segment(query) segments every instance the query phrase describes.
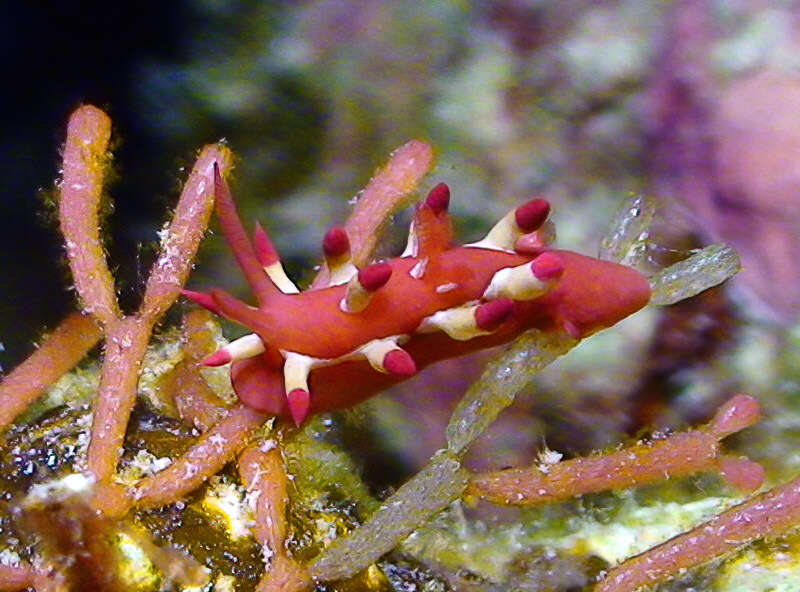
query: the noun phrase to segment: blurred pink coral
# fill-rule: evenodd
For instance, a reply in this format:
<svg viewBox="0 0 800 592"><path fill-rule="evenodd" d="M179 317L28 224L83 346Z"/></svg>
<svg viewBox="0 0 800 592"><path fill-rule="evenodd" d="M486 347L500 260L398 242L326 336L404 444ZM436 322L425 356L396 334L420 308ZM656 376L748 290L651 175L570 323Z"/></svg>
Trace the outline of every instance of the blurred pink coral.
<svg viewBox="0 0 800 592"><path fill-rule="evenodd" d="M765 67L731 82L719 92L720 82L707 57L717 35L707 4L689 0L676 4L650 84L644 110L650 123L650 150L651 190L667 201L668 208L683 204L682 218L690 230L712 240L722 240L738 250L745 268L736 281L762 305L760 312L786 322L797 318L800 308L800 270L794 262L800 255L800 214L794 205L800 192L800 126L796 115L800 107L800 79L791 73Z"/></svg>
<svg viewBox="0 0 800 592"><path fill-rule="evenodd" d="M717 104L711 123L711 129L715 143L715 191L707 199L694 202L711 232L737 249L742 259L744 270L739 280L775 313L785 320L795 319L800 311L800 269L796 263L800 256L800 211L797 206L800 195L800 121L797 116L800 111L800 78L772 71L764 71L735 82L726 89Z"/></svg>

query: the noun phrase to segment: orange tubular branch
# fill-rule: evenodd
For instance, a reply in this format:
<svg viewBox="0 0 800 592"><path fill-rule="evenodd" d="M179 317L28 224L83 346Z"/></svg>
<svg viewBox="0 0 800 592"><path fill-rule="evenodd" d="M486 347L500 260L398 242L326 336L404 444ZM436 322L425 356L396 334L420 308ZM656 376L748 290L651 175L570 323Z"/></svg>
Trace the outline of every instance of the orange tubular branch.
<svg viewBox="0 0 800 592"><path fill-rule="evenodd" d="M47 570L40 570L27 563L20 563L15 565L0 564L0 592L19 592L23 590L32 589L38 592L62 592L65 588L65 583L61 574L48 572Z"/></svg>
<svg viewBox="0 0 800 592"><path fill-rule="evenodd" d="M0 564L0 592L17 592L35 585L37 575L32 566L26 564L10 565Z"/></svg>
<svg viewBox="0 0 800 592"><path fill-rule="evenodd" d="M433 165L433 150L427 143L417 140L411 140L393 152L388 163L378 171L361 193L353 211L346 223L344 228L349 238L353 263L359 267L367 264L378 240L380 228L392 214L408 204L409 197L422 179L430 170ZM326 287L329 276L327 266L323 265L322 269L314 280L312 288Z"/></svg>
<svg viewBox="0 0 800 592"><path fill-rule="evenodd" d="M183 348L184 359L176 365L165 382L165 387L171 394L178 413L184 422L205 431L215 424L227 414L228 405L216 395L199 371L198 363L217 348L208 325L212 315L206 310L193 310L186 314L183 322L184 344Z"/></svg>
<svg viewBox="0 0 800 592"><path fill-rule="evenodd" d="M631 592L645 585L652 585L678 575L684 570L713 560L755 540L767 536L778 536L800 526L800 478L759 495L720 514L690 531L673 538L641 554L627 560L612 570L598 586L595 592Z"/></svg>
<svg viewBox="0 0 800 592"><path fill-rule="evenodd" d="M159 256L154 265L149 276L140 314L156 322L176 300L190 273L196 252L207 228L213 208L215 196L214 171L216 167L224 173L231 168L232 155L226 147L221 145L209 145L202 150L183 189L170 224L161 232L161 246Z"/></svg>
<svg viewBox="0 0 800 592"><path fill-rule="evenodd" d="M109 157L107 151L111 130L111 121L105 113L93 106L83 106L74 112L69 121L62 166L63 174L60 185L59 216L62 232L65 238L69 263L77 291L83 302L84 310L92 314L105 325L119 318L120 313L114 290L113 278L107 266L99 233L99 208L102 195L104 174Z"/></svg>
<svg viewBox="0 0 800 592"><path fill-rule="evenodd" d="M202 152L184 188L171 224L164 230L160 254L153 268L139 314L122 318L114 293L113 279L106 265L98 230L98 211L102 190L103 175L111 124L109 118L96 107L86 106L77 110L71 117L65 146L59 215L67 246L67 252L75 283L86 309L104 324L106 341L101 381L93 418L92 437L88 455L88 469L98 481L109 482L116 469L130 412L134 404L140 366L154 325L177 297L190 269L192 261L208 223L214 200L214 167L229 168L230 152L222 146L207 146Z"/></svg>
<svg viewBox="0 0 800 592"><path fill-rule="evenodd" d="M72 313L48 336L41 347L26 360L14 369L0 384L0 430L5 429L20 414L62 376L76 365L100 339L102 334L96 323L91 317L77 313Z"/></svg>
<svg viewBox="0 0 800 592"><path fill-rule="evenodd" d="M758 406L755 400L745 395L736 395L723 406L708 425L700 429L672 435L664 439L634 445L609 454L595 457L574 459L553 464L540 465L522 469L511 469L473 476L465 495L482 498L497 504L526 506L563 501L582 494L646 485L669 478L686 476L699 471L718 471L735 486L746 491L758 489L763 481L764 473L760 465L746 459L732 458L720 454L719 439L758 421Z"/></svg>
<svg viewBox="0 0 800 592"><path fill-rule="evenodd" d="M110 481L115 471L120 455L129 416L135 400L140 365L146 351L153 325L135 317L128 317L112 323L106 327L106 339L100 383L96 399L92 423L91 440L88 452L88 468L97 481Z"/></svg>
<svg viewBox="0 0 800 592"><path fill-rule="evenodd" d="M270 556L267 572L258 585L257 592L298 592L309 589L312 582L307 572L288 555L285 546L285 541L287 534L287 522L288 480L279 448L265 449L265 442L260 442L247 447L239 459L239 472L254 506L253 510L256 516L254 531L256 539L265 549L265 557Z"/></svg>
<svg viewBox="0 0 800 592"><path fill-rule="evenodd" d="M167 468L140 481L133 495L137 506L152 507L170 503L191 492L211 476L215 474L245 446L253 430L263 423L265 416L241 404L229 409L226 416L210 429L200 436L195 444Z"/></svg>

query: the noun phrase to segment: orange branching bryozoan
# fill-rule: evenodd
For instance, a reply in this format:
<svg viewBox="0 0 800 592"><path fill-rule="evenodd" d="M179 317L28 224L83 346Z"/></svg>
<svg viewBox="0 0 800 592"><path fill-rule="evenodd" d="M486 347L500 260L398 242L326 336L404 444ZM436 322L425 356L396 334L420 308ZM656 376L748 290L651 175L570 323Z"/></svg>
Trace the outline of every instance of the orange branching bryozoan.
<svg viewBox="0 0 800 592"><path fill-rule="evenodd" d="M203 235L213 208L214 191L212 171L228 170L231 157L225 146L211 145L204 148L184 187L171 222L162 232L161 250L150 274L140 308L135 314L123 315L116 300L113 278L108 268L99 236L98 213L109 154L107 150L111 132L111 120L105 113L93 106L83 106L75 111L69 121L63 161L63 174L59 187L59 216L70 268L85 312L91 314L102 326L105 337L102 376L93 417L92 437L88 453L89 472L101 484L96 499L104 506L107 491L117 491L112 482L121 451L129 416L135 402L140 367L153 328L177 297L190 272L192 261Z"/></svg>
<svg viewBox="0 0 800 592"><path fill-rule="evenodd" d="M217 289L207 293L184 291L188 298L254 331L206 358L208 366L232 363L232 379L236 392L245 404L264 413L291 417L299 425L309 414L351 406L405 379L431 363L509 342L526 330L563 331L578 339L610 326L646 305L651 292L647 279L629 267L547 247L549 203L537 198L511 211L480 242L453 248L451 224L448 214L449 188L438 184L416 210L406 250L398 259L356 267L349 234L343 227L330 230L323 241L327 281L300 293L286 276L272 243L259 225L251 243L239 218L229 190L221 175L215 175L217 210L222 229L259 302L256 309Z"/></svg>
<svg viewBox="0 0 800 592"><path fill-rule="evenodd" d="M756 423L761 415L757 400L739 393L722 406L710 423L699 429L674 434L647 442L641 442L610 453L524 468L513 468L473 476L465 497L478 497L497 504L527 506L563 501L589 493L647 485L669 478L683 477L702 471L717 471L732 485L742 491L753 492L762 485L764 478L763 467L748 459L722 454L719 440Z"/></svg>
<svg viewBox="0 0 800 592"><path fill-rule="evenodd" d="M62 322L46 339L40 348L26 360L5 377L0 386L0 430L7 427L64 374L76 366L97 343L103 335L91 316L78 313L70 313Z"/></svg>
<svg viewBox="0 0 800 592"><path fill-rule="evenodd" d="M251 508L256 518L253 530L255 538L261 543L265 550L265 556L270 566L257 588L257 592L299 592L310 588L312 583L307 571L291 557L286 548L287 528L288 476L285 469L280 449L275 441L261 441L247 447L239 456L239 473L248 491L248 498L251 502Z"/></svg>

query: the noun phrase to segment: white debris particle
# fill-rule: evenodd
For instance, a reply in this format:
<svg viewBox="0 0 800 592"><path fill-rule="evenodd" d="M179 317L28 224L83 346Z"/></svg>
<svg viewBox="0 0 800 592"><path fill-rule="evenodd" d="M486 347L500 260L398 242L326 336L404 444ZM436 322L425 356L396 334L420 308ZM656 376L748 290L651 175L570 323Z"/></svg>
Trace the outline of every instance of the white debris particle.
<svg viewBox="0 0 800 592"><path fill-rule="evenodd" d="M220 434L214 434L210 436L208 441L211 446L218 448L222 448L227 440Z"/></svg>
<svg viewBox="0 0 800 592"><path fill-rule="evenodd" d="M235 540L251 536L250 526L254 523L255 518L249 506L244 488L232 483L228 483L219 478L214 478L201 503L202 507L206 510L215 512L223 516L223 522L231 538Z"/></svg>
<svg viewBox="0 0 800 592"><path fill-rule="evenodd" d="M541 463L548 464L552 465L557 463L563 458L563 454L546 448L540 452L539 456L539 460Z"/></svg>
<svg viewBox="0 0 800 592"><path fill-rule="evenodd" d="M428 258L423 258L418 261L409 271L409 275L415 279L420 279L423 277L427 267L428 262Z"/></svg>
<svg viewBox="0 0 800 592"><path fill-rule="evenodd" d="M38 503L49 503L62 501L76 494L84 494L88 492L92 484L92 480L83 474L79 473L73 473L59 479L47 482L36 484L31 487L23 503L26 506Z"/></svg>
<svg viewBox="0 0 800 592"><path fill-rule="evenodd" d="M234 576L226 575L219 575L215 581L213 588L214 592L234 592L235 588L235 580Z"/></svg>
<svg viewBox="0 0 800 592"><path fill-rule="evenodd" d="M139 479L159 472L172 464L172 460L168 457L157 457L146 450L140 450L136 454L129 462L125 463L123 468L119 473L116 480L121 484L131 486L135 484Z"/></svg>
<svg viewBox="0 0 800 592"><path fill-rule="evenodd" d="M272 557L275 555L268 543L265 543L262 547L262 557L265 565L270 566Z"/></svg>
<svg viewBox="0 0 800 592"><path fill-rule="evenodd" d="M267 439L262 442L259 448L261 452L266 453L273 449L277 447L277 442L273 439Z"/></svg>
<svg viewBox="0 0 800 592"><path fill-rule="evenodd" d="M7 566L18 566L21 562L20 556L17 553L10 549L3 549L0 553L0 564Z"/></svg>
<svg viewBox="0 0 800 592"><path fill-rule="evenodd" d="M545 474L549 473L551 465L557 464L563 456L561 453L545 448L539 452L537 460L538 460L538 470Z"/></svg>
<svg viewBox="0 0 800 592"><path fill-rule="evenodd" d="M329 543L337 538L337 531L336 524L324 518L318 518L315 523L318 534L321 535L325 543Z"/></svg>

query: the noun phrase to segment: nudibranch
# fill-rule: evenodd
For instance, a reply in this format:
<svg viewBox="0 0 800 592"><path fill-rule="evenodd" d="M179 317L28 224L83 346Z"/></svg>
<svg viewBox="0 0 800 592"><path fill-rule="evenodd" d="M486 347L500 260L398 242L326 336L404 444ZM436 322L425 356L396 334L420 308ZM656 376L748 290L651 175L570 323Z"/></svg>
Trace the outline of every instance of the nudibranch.
<svg viewBox="0 0 800 592"><path fill-rule="evenodd" d="M576 340L610 326L646 305L651 295L648 280L632 268L547 246L552 236L548 201L533 199L504 216L480 242L453 247L451 222L448 212L450 190L445 184L436 185L415 210L407 247L400 257L358 268L351 262L349 238L343 228L333 228L325 235L322 246L329 277L327 284L300 291L285 273L276 250L265 231L257 224L251 241L242 224L227 183L215 169L215 189L220 226L258 300L258 307L247 305L217 288L208 293L185 291L187 298L253 331L212 354L204 363L212 367L231 363L231 377L235 392L244 404L262 412L290 418L299 426L310 414L351 406L409 377L430 364L508 342L526 330L565 331Z"/></svg>

